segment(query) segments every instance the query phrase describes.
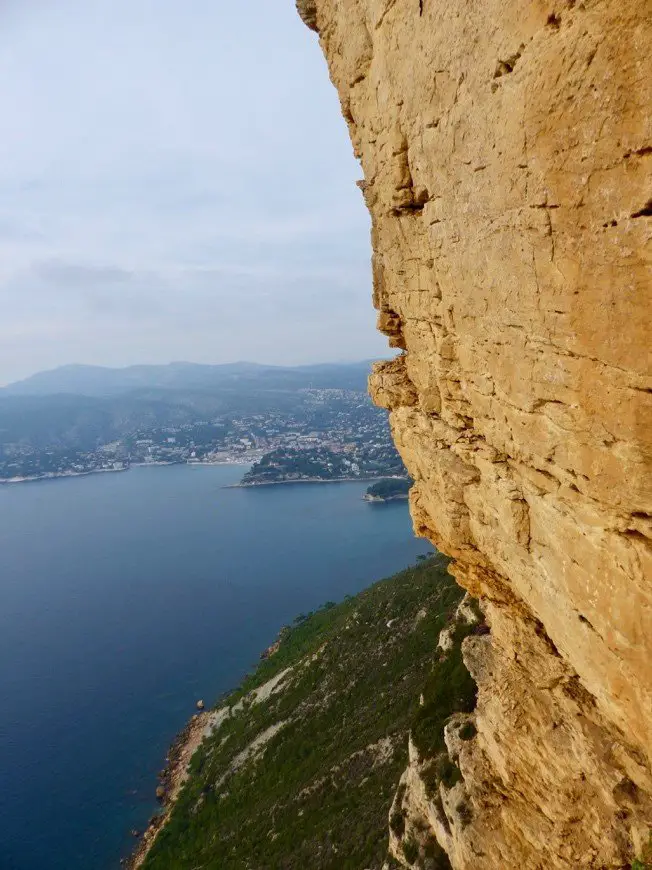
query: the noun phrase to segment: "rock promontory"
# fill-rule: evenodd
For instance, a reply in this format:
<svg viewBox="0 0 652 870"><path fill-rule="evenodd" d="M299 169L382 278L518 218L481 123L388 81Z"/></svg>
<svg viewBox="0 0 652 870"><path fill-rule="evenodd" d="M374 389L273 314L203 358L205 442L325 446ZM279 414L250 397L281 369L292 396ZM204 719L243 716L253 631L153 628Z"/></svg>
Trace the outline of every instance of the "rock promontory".
<svg viewBox="0 0 652 870"><path fill-rule="evenodd" d="M413 481L410 500L415 529L455 560L452 569L460 584L480 600L491 632L464 640L464 659L479 687L472 737L460 741L446 725L446 746L462 776L425 788L424 772L432 762L412 746L399 802L406 823L392 841L395 855L408 866L417 860L424 833L435 834L457 870L608 868L627 867L645 851L652 826L652 538L650 326L652 179L652 78L649 67L652 27L650 0L445 0L297 0L302 18L318 35L364 177L359 184L372 217L373 295L380 328L402 355L375 368L370 387L377 402L389 409L394 439Z"/></svg>

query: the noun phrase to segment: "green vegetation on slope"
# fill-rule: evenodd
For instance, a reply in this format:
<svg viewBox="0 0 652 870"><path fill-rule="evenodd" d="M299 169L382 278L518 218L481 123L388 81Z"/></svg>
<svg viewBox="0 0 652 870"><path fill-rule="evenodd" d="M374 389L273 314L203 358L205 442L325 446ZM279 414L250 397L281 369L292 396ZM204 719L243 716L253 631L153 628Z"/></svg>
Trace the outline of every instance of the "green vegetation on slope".
<svg viewBox="0 0 652 870"><path fill-rule="evenodd" d="M635 858L631 866L631 870L652 870L652 832L650 832L647 844L643 848L643 852L639 857Z"/></svg>
<svg viewBox="0 0 652 870"><path fill-rule="evenodd" d="M369 500L385 501L397 498L407 498L413 481L409 478L384 478L367 487L366 494Z"/></svg>
<svg viewBox="0 0 652 870"><path fill-rule="evenodd" d="M403 463L394 445L387 439L387 443L367 443L362 435L353 445L355 450L348 455L322 446L315 446L310 449L284 447L268 452L243 476L242 485L268 484L306 480L320 480L320 481L374 477L380 474L404 474Z"/></svg>
<svg viewBox="0 0 652 870"><path fill-rule="evenodd" d="M432 682L437 639L463 595L446 571L446 560L437 556L372 587L337 606L328 606L295 624L283 637L279 651L259 667L225 703L232 708L244 701L202 745L191 762L192 775L145 862L145 870L291 870L297 868L315 870L379 870L387 859L388 813L401 774L407 765L407 736L419 709L419 697L425 684ZM291 671L267 700L252 704L249 693L289 667ZM270 738L264 745L253 742L263 734ZM248 758L241 754L255 745ZM283 722L277 731L268 730Z"/></svg>
<svg viewBox="0 0 652 870"><path fill-rule="evenodd" d="M428 758L445 751L444 726L449 717L455 713L471 713L476 707L476 685L462 660L462 641L469 635L482 630L484 621L480 613L480 626L466 624L462 622L456 626L452 635L452 648L447 652L438 652L436 663L426 682L423 692L424 700L415 717L412 733L413 740L422 757Z"/></svg>

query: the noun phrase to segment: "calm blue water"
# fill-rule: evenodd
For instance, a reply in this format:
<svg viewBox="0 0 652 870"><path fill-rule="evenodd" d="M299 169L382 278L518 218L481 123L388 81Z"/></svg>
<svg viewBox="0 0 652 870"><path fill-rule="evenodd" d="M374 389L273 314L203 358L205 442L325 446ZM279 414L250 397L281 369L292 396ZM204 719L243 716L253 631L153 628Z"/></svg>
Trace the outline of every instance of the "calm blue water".
<svg viewBox="0 0 652 870"><path fill-rule="evenodd" d="M132 470L127 473L0 487L0 870L115 870L132 842L128 831L143 827L156 806L153 796L156 775L171 740L192 713L198 697L211 701L236 684L286 621L330 599L337 600L412 562L430 546L413 538L405 501L372 507L360 499L366 485L355 483L234 489L220 488L239 479L243 469L231 467L196 468L181 466Z"/></svg>

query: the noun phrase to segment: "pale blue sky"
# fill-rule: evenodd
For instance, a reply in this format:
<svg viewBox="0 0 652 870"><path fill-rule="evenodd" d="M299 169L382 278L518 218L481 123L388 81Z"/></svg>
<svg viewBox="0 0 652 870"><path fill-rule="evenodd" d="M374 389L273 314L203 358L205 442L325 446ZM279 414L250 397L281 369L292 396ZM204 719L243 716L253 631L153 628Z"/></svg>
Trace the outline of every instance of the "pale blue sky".
<svg viewBox="0 0 652 870"><path fill-rule="evenodd" d="M369 220L354 181L361 177L316 38L297 18L293 0L192 0L4 0L0 6L0 384L42 369L74 361L110 365L177 360L220 362L242 359L287 364L385 355L385 340L375 332L370 296Z"/></svg>

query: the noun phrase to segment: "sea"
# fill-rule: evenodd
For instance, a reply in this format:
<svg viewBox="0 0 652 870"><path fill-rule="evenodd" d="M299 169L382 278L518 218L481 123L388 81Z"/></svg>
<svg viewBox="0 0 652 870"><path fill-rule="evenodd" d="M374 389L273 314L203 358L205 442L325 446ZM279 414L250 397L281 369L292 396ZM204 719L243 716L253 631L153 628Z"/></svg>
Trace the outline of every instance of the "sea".
<svg viewBox="0 0 652 870"><path fill-rule="evenodd" d="M406 501L375 505L361 500L367 484L360 482L232 488L246 469L236 466L135 468L126 472L0 486L0 870L116 870L135 842L131 830L143 830L156 808L156 778L170 744L203 698L208 706L241 681L284 624L330 600L337 601L405 567L433 548L413 536Z"/></svg>

